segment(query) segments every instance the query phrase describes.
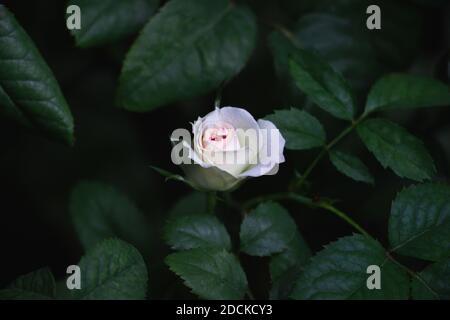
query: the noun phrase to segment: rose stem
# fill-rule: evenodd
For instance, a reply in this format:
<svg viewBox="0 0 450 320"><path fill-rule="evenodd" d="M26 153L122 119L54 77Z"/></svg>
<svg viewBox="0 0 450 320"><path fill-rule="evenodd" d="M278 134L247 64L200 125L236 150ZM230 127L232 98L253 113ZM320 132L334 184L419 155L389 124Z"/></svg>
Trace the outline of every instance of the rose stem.
<svg viewBox="0 0 450 320"><path fill-rule="evenodd" d="M296 180L291 183L290 190L301 187L307 178L318 163L324 155L328 153L332 148L346 136L360 123L367 117L368 113L363 113L357 120L353 121L351 125L344 129L342 132L326 145L323 148L320 152L307 168L303 174Z"/></svg>
<svg viewBox="0 0 450 320"><path fill-rule="evenodd" d="M235 210L240 213L242 218L244 218L246 213L244 209L241 206L239 202L235 200L230 192L224 192L223 195L225 202L229 207Z"/></svg>
<svg viewBox="0 0 450 320"><path fill-rule="evenodd" d="M246 213L245 211L238 201L235 200L232 195L231 192L224 192L223 194L225 201L225 202L229 207L234 209L240 213L241 215L241 220L240 224L242 221L245 217ZM250 288L251 287L247 287L246 295L248 296L249 300L255 300L255 298ZM242 265L241 259L239 253L239 248L236 248L235 253L238 259L241 263Z"/></svg>

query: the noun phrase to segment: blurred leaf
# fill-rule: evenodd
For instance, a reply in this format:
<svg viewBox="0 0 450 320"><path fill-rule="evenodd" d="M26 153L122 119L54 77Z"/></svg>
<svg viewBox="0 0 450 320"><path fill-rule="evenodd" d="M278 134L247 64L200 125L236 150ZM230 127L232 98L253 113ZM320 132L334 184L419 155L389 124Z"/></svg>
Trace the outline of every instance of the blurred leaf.
<svg viewBox="0 0 450 320"><path fill-rule="evenodd" d="M197 215L181 216L171 219L166 225L164 235L166 241L174 250L183 250L197 248L205 248L212 247L223 248L229 250L231 249L231 243L230 238L223 224L214 216L203 214L195 214Z"/></svg>
<svg viewBox="0 0 450 320"><path fill-rule="evenodd" d="M236 5L226 0L193 0L189 1L179 0L173 0L168 2L150 22L145 27L128 54L121 74L118 95L119 104L128 110L137 111L148 111L160 106L180 100L187 99L209 92L234 76L242 69L249 57L255 44L257 28L254 15L248 8Z"/></svg>
<svg viewBox="0 0 450 320"><path fill-rule="evenodd" d="M400 108L413 108L426 107L450 104L450 88L446 85L434 79L420 76L405 74L390 74L383 77L374 84L368 96L365 112L370 112L376 110Z"/></svg>
<svg viewBox="0 0 450 320"><path fill-rule="evenodd" d="M419 273L421 280L413 278L411 286L412 286L412 298L419 300L434 300L432 299L450 300L450 257L429 266Z"/></svg>
<svg viewBox="0 0 450 320"><path fill-rule="evenodd" d="M223 249L211 248L207 249L203 248L198 248L171 254L166 258L166 262L170 269L182 278L187 286L192 289L192 292L205 299L223 300L236 299L242 299L247 289L247 281L246 276L240 265L238 260L235 256Z"/></svg>
<svg viewBox="0 0 450 320"><path fill-rule="evenodd" d="M70 211L77 233L82 244L85 249L89 249L96 245L103 240L112 237L117 237L132 244L137 247L143 252L149 252L152 241L152 235L149 222L141 211L126 197L110 186L99 182L90 182L84 181L76 185L72 192L70 200Z"/></svg>
<svg viewBox="0 0 450 320"><path fill-rule="evenodd" d="M4 5L0 5L0 112L25 126L41 132L50 138L72 145L74 139L73 135L74 127L72 115L65 99L54 76L30 38Z"/></svg>
<svg viewBox="0 0 450 320"><path fill-rule="evenodd" d="M291 93L292 80L286 76L288 68L287 64L289 55L298 47L308 50L313 50L326 61L349 82L360 98L366 95L366 90L375 79L385 72L402 69L410 65L416 55L421 36L422 26L421 13L417 7L389 0L376 2L382 9L382 29L374 31L366 28L366 9L372 2L368 0L349 1L345 0L321 0L302 5L308 13L301 15L298 21L290 31L274 32L269 36L269 45L273 54L277 73L284 82L284 87L289 89L282 93L292 97L291 101L301 102L300 96Z"/></svg>
<svg viewBox="0 0 450 320"><path fill-rule="evenodd" d="M373 51L376 55L377 60L382 65L389 69L394 69L405 68L410 64L417 53L422 34L423 24L422 13L419 8L403 1L379 0L375 3L381 8L382 16L382 29L374 31L367 29L366 24L367 15L366 10L368 6L374 4L372 0L322 0L315 2L314 12L327 13L347 19L352 26L364 33L364 37L370 41ZM332 41L333 33L327 40ZM358 44L355 44L355 50L358 50Z"/></svg>
<svg viewBox="0 0 450 320"><path fill-rule="evenodd" d="M364 299L408 299L409 291L409 279L407 274L394 263L386 257L386 253L383 247L376 241L362 235L355 235L342 238L328 245L311 259L297 281L292 295L293 299L354 299L359 300ZM369 290L366 285L369 275L366 268L371 265L376 265L380 267L381 273L381 289Z"/></svg>
<svg viewBox="0 0 450 320"><path fill-rule="evenodd" d="M289 69L289 58L295 51L298 45L295 41L296 40L289 37L286 34L276 31L269 33L268 44L274 60L274 66L277 77L281 80L281 84L279 84L280 97L284 99L286 104L293 102L296 104L304 103L305 94L299 90L291 76Z"/></svg>
<svg viewBox="0 0 450 320"><path fill-rule="evenodd" d="M272 202L266 202L260 204L245 217L242 223L240 233L241 247L241 251L253 256L268 256L275 253L278 253L288 248L291 242L297 233L297 229L295 221L291 218L289 214L283 207L276 203Z"/></svg>
<svg viewBox="0 0 450 320"><path fill-rule="evenodd" d="M357 126L357 131L366 146L375 156L384 168L389 167L400 177L404 177L418 181L428 180L432 178L436 171L433 160L421 141L396 124L384 119L370 119L365 121Z"/></svg>
<svg viewBox="0 0 450 320"><path fill-rule="evenodd" d="M270 262L270 271L272 283L272 287L270 291L270 299L288 299L292 292L296 280L299 276L304 266L307 262L311 255L311 251L301 235L297 232L296 234L289 244L287 248L282 252L273 256Z"/></svg>
<svg viewBox="0 0 450 320"><path fill-rule="evenodd" d="M302 150L322 146L326 143L326 135L322 125L317 119L308 113L298 109L292 108L289 110L275 110L273 114L267 116L264 118L272 122L273 122L280 131L286 140L286 148L294 150Z"/></svg>
<svg viewBox="0 0 450 320"><path fill-rule="evenodd" d="M315 54L305 50L297 48L290 60L289 65L291 75L299 88L306 93L311 100L324 110L336 117L341 119L348 120L352 120L355 110L354 99L350 88L341 75L335 72L330 65L329 65Z"/></svg>
<svg viewBox="0 0 450 320"><path fill-rule="evenodd" d="M156 10L160 0L129 0L125 1L109 0L94 1L90 0L71 0L67 5L76 5L80 7L81 11L81 30L75 29L71 31L75 38L77 45L83 48L101 45L108 43L114 42L137 32L145 23L148 19Z"/></svg>
<svg viewBox="0 0 450 320"><path fill-rule="evenodd" d="M36 271L19 277L9 286L6 289L0 290L0 300L41 300L54 299L55 291L55 280L49 268L43 268Z"/></svg>
<svg viewBox="0 0 450 320"><path fill-rule="evenodd" d="M450 256L450 187L445 185L427 183L427 184L413 186L403 189L397 196L392 205L391 214L389 221L389 240L393 251L409 256L427 260L436 261Z"/></svg>
<svg viewBox="0 0 450 320"><path fill-rule="evenodd" d="M351 178L357 181L365 182L370 184L374 184L374 180L368 169L362 161L356 157L352 155L343 152L337 151L330 151L329 156L331 161L338 171Z"/></svg>
<svg viewBox="0 0 450 320"><path fill-rule="evenodd" d="M282 8L285 13L291 15L289 16L297 17L303 13L309 10L314 7L314 4L318 1L316 0L304 0L300 1L296 0L279 0L275 2Z"/></svg>
<svg viewBox="0 0 450 320"><path fill-rule="evenodd" d="M73 298L87 300L142 300L146 298L147 283L148 279L146 266L142 257L134 247L118 239L106 239L92 249L88 251L78 264L81 270L81 289L72 291Z"/></svg>
<svg viewBox="0 0 450 320"><path fill-rule="evenodd" d="M63 279L55 283L55 298L56 296L58 300L67 300L71 299L72 295L72 290L67 288L67 279Z"/></svg>
<svg viewBox="0 0 450 320"><path fill-rule="evenodd" d="M300 17L293 30L293 32L304 49L314 50L349 82L355 90L361 91L370 85L371 81L377 77L382 71L376 58L376 54L370 39L364 32L364 28L358 26L352 18L337 14L332 14L325 12L314 12Z"/></svg>
<svg viewBox="0 0 450 320"><path fill-rule="evenodd" d="M188 195L183 197L176 202L169 212L169 217L174 218L181 216L186 216L196 214L200 212L207 212L207 200L206 193L202 192L193 192Z"/></svg>
<svg viewBox="0 0 450 320"><path fill-rule="evenodd" d="M400 1L382 0L378 3L382 12L382 26L380 30L373 31L366 28L365 23L365 19L359 19L364 25L363 29L373 44L375 52L377 53L377 59L391 70L395 70L408 67L414 60L418 53L420 44L422 41L424 25L421 9L406 3ZM360 16L359 14L353 19L357 19L362 16L366 17L365 11L368 5L374 2L370 0L366 0Z"/></svg>

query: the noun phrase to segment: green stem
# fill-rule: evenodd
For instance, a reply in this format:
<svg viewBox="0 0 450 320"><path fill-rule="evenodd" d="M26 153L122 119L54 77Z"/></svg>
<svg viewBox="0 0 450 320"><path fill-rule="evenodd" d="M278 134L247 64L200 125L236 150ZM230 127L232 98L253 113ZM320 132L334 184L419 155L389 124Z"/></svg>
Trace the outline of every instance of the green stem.
<svg viewBox="0 0 450 320"><path fill-rule="evenodd" d="M248 209L252 207L258 203L265 201L276 200L292 200L302 204L307 205L314 208L321 208L327 211L332 213L345 221L349 224L359 232L365 236L371 237L362 227L346 214L329 203L322 201L314 201L307 197L296 194L292 192L288 192L286 193L277 193L259 197L251 199L244 204L244 208Z"/></svg>
<svg viewBox="0 0 450 320"><path fill-rule="evenodd" d="M214 214L215 210L216 203L217 201L216 192L208 192L207 195L207 209L208 213L213 214Z"/></svg>
<svg viewBox="0 0 450 320"><path fill-rule="evenodd" d="M296 194L292 192L281 192L279 193L275 193L263 196L256 197L249 200L245 202L243 206L246 211L253 207L259 203L273 200L273 201L289 199L310 206L314 206L313 202L310 198Z"/></svg>
<svg viewBox="0 0 450 320"><path fill-rule="evenodd" d="M291 184L291 188L289 189L293 190L302 186L306 180L306 179L321 159L327 152L327 148L325 146L316 157L310 164L302 175L296 180Z"/></svg>
<svg viewBox="0 0 450 320"><path fill-rule="evenodd" d="M316 166L323 157L325 155L338 143L354 129L361 122L366 118L367 114L363 113L357 120L353 121L351 125L343 130L342 132L326 145L323 148L320 152L307 168L303 174L295 181L291 185L291 189L297 188L301 187Z"/></svg>
<svg viewBox="0 0 450 320"><path fill-rule="evenodd" d="M369 112L365 112L356 120L352 120L352 124L341 132L339 135L325 146L323 148L317 156L311 163L300 177L293 181L290 186L290 190L301 187L323 156L328 153L331 149L335 145L343 138L349 133L361 122L369 115ZM291 41L294 46L301 47L298 39L293 32L287 29L283 26L275 23L271 23L270 25L277 30L287 38Z"/></svg>
<svg viewBox="0 0 450 320"><path fill-rule="evenodd" d="M294 46L301 48L301 45L299 40L292 31L291 31L287 29L283 26L278 24L271 24L272 27L277 30L282 34L294 44Z"/></svg>
<svg viewBox="0 0 450 320"><path fill-rule="evenodd" d="M240 213L242 218L244 218L246 213L244 209L242 207L239 202L236 201L233 197L230 192L224 192L223 195L225 202L229 207L235 210Z"/></svg>
<svg viewBox="0 0 450 320"><path fill-rule="evenodd" d="M333 213L337 216L345 221L358 231L365 236L370 238L371 236L358 224L346 214L333 206L331 204L325 203L319 203L319 207L329 211Z"/></svg>
<svg viewBox="0 0 450 320"><path fill-rule="evenodd" d="M223 194L226 204L240 213L242 219L240 223L241 224L243 219L245 218L246 213L244 209L240 204L240 203L236 201L233 197L230 192L224 192ZM250 300L255 300L255 298L249 286L247 288L246 294ZM235 253L239 260L242 266L241 260L239 256L239 250L238 247L235 251Z"/></svg>

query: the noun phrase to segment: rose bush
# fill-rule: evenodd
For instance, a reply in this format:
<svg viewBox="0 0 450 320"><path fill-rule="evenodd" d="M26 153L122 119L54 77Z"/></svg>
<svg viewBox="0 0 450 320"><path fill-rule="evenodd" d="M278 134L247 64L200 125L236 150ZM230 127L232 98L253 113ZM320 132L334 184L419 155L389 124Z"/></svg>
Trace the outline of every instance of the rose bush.
<svg viewBox="0 0 450 320"><path fill-rule="evenodd" d="M197 0L100 0L40 1L37 7L31 1L5 0L0 3L0 114L12 122L1 119L0 134L3 192L1 251L0 299L119 299L250 299L390 299L450 299L450 124L450 77L447 33L450 8L447 0L419 1L376 1L382 15L382 29L367 31L372 0L263 1ZM64 33L64 7L79 6L82 29L72 31L77 49ZM282 175L250 181L244 190L236 188L247 178L275 174L287 151ZM37 133L75 147L69 150L36 138ZM248 110L232 107L219 108L223 93L229 103L246 105ZM170 146L166 137L175 127L170 140L177 145ZM86 179L75 184L68 198L67 189L79 179ZM153 112L147 116L128 112ZM255 120L256 111L265 120ZM185 170L185 176L170 172ZM22 133L18 124L29 132Z"/></svg>
<svg viewBox="0 0 450 320"><path fill-rule="evenodd" d="M283 153L285 140L274 124L268 120L260 119L256 121L252 115L244 109L233 107L217 108L202 118L200 116L192 125L193 141L182 141L191 162L182 166L188 180L199 189L215 191L226 191L234 188L248 177L258 177L264 175L277 174L279 164L285 161Z"/></svg>

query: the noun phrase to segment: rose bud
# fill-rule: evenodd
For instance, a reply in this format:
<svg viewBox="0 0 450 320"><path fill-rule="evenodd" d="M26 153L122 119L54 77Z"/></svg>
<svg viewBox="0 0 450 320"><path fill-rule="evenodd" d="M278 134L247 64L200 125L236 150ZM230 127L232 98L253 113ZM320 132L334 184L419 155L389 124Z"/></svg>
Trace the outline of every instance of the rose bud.
<svg viewBox="0 0 450 320"><path fill-rule="evenodd" d="M226 191L235 188L243 181L249 177L258 177L264 175L272 175L277 173L279 164L285 161L283 154L285 140L272 122L261 119L256 121L251 114L242 108L228 107L218 108L194 122L192 126L193 138L183 136L183 141L176 146L172 152L172 160L177 164L181 164L187 179L192 185L199 189L209 191ZM183 153L183 161L179 160L181 149ZM172 141L180 140L172 137Z"/></svg>

